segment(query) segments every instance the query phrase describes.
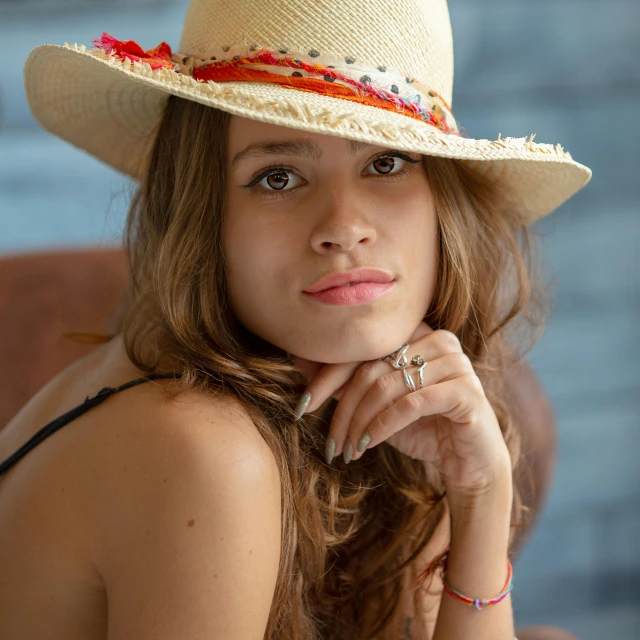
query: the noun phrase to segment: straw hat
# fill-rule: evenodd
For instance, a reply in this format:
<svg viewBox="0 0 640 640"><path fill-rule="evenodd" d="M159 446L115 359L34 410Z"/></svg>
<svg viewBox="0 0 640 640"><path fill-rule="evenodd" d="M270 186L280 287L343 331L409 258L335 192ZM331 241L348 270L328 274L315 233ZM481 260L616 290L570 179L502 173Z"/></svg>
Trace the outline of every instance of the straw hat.
<svg viewBox="0 0 640 640"><path fill-rule="evenodd" d="M453 54L452 35L447 0L357 0L325 2L302 0L190 0L177 52L165 42L146 52L133 40L119 40L105 33L93 41L94 46L41 44L31 52L24 66L26 97L35 119L45 129L137 180L143 176L150 149L167 97L172 94L248 118L307 131L333 135L399 150L466 160L477 170L496 177L505 184L529 223L549 214L589 182L592 170L574 160L559 144L539 144L529 138L472 139L459 125L452 114Z"/></svg>

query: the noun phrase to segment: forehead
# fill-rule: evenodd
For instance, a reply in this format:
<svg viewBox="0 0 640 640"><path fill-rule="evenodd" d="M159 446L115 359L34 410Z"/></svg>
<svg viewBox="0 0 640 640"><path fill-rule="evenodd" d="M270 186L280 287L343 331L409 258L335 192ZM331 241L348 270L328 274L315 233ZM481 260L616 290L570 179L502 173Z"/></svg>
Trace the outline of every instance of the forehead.
<svg viewBox="0 0 640 640"><path fill-rule="evenodd" d="M286 155L306 157L318 161L324 156L323 148L334 147L340 151L344 151L353 156L364 150L381 146L365 142L298 130L244 118L233 116L231 122L229 136L229 149L232 168L240 164L247 159L272 155Z"/></svg>

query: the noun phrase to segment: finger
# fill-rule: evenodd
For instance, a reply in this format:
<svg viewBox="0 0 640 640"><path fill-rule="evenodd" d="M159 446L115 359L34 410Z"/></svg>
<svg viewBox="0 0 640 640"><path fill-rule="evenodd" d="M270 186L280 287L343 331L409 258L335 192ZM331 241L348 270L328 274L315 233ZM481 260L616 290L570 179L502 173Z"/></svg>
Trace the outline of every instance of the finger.
<svg viewBox="0 0 640 640"><path fill-rule="evenodd" d="M319 407L331 396L340 399L346 387L346 384L352 376L355 371L363 362L350 363L328 364L323 366L313 377L305 391L310 393L311 398L303 413L308 413L314 411ZM424 322L421 322L416 329L411 337L411 341L415 341L435 331Z"/></svg>
<svg viewBox="0 0 640 640"><path fill-rule="evenodd" d="M354 411L348 431L348 440L354 443L354 461L363 455L371 433L367 428L376 418L404 396L421 391L419 384L418 368L411 367L406 371L412 378L416 386L416 392L411 391L406 384L403 371L395 371L389 376L384 376L375 381L364 395L358 407ZM475 375L471 362L467 356L461 353L450 353L429 362L423 369L423 384L422 389L468 374ZM398 431L406 425L402 425L387 437Z"/></svg>
<svg viewBox="0 0 640 640"><path fill-rule="evenodd" d="M408 342L412 344L416 342L425 336L435 332L425 321L421 321L417 328L409 339Z"/></svg>
<svg viewBox="0 0 640 640"><path fill-rule="evenodd" d="M431 361L450 353L463 353L461 343L455 334L447 330L438 330L425 333L421 338L411 343L404 355L409 363L414 356L421 356L426 361Z"/></svg>
<svg viewBox="0 0 640 640"><path fill-rule="evenodd" d="M399 377L392 375L397 369L388 369L388 362L383 362L389 371L381 374L380 361L370 361L357 368L340 401L336 408L328 436L335 440L334 456L344 453L344 458L347 463L359 457L354 455L359 447L361 453L367 444L366 439L360 442L361 434L352 432L352 424L355 411L362 403L364 397L372 386L375 385L374 393L369 404L373 413L370 420L388 405L379 406L379 391L400 390L396 383L397 379L404 382L404 376ZM405 355L409 363L414 355L419 355L426 360L434 360L450 352L467 360L462 363L466 368L469 360L461 352L461 345L454 333L443 330L434 331L427 325L423 322L413 334L423 336L410 346Z"/></svg>
<svg viewBox="0 0 640 640"><path fill-rule="evenodd" d="M389 387L395 386L393 373L397 370L389 368L389 363L378 359L363 363L357 367L352 378L345 387L344 392L334 412L328 436L332 438L336 444L333 455L337 456L345 452L344 448L349 441L352 447L347 451L344 458L347 464L353 459L355 443L351 440L347 441L347 434L350 429L354 412L361 403L364 396L373 384ZM420 325L413 336L426 336L434 331L424 323ZM407 350L404 355L409 361L414 354ZM413 345L414 350L419 348L420 340Z"/></svg>
<svg viewBox="0 0 640 640"><path fill-rule="evenodd" d="M311 397L310 402L303 413L309 413L316 410L330 397L337 394L341 397L343 390L341 389L348 381L352 376L355 370L360 363L345 363L327 364L322 367L308 385L305 391L310 393Z"/></svg>
<svg viewBox="0 0 640 640"><path fill-rule="evenodd" d="M319 407L331 396L340 399L348 381L361 363L348 363L326 364L321 368L307 387L304 394L310 394L310 399L307 405L301 400L300 407L303 415L314 411ZM445 330L439 330L435 331L422 321L411 337L419 336L423 338L432 335L433 345L429 343L427 358L434 358L442 352L460 350L461 346L455 334Z"/></svg>
<svg viewBox="0 0 640 640"><path fill-rule="evenodd" d="M456 378L435 384L404 396L377 416L367 428L371 439L367 449L373 448L398 431L422 417L437 415L442 415L455 423L470 426L475 425L485 397L481 382L475 374L465 374Z"/></svg>
<svg viewBox="0 0 640 640"><path fill-rule="evenodd" d="M343 452L354 413L364 397L372 385L379 384L378 380L384 379L385 383L389 385L394 385L393 376L394 370L389 371L389 365L375 360L363 363L358 367L349 381L334 412L327 437L332 437L336 443L334 456L338 456ZM344 459L348 464L355 450L355 442L352 441L352 449ZM390 375L392 380L387 381Z"/></svg>

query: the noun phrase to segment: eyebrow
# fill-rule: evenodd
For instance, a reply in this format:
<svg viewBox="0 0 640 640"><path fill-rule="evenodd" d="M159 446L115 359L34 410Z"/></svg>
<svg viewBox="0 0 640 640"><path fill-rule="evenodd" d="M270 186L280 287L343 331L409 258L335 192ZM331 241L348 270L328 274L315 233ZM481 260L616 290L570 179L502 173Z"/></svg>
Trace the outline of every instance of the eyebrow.
<svg viewBox="0 0 640 640"><path fill-rule="evenodd" d="M241 161L251 157L257 157L263 155L278 155L301 156L309 158L317 161L322 158L323 152L319 145L308 138L297 138L285 142L279 141L264 141L250 144L242 150L236 153L232 161L232 168ZM353 140L349 140L349 153L352 156L367 148L377 146L369 143Z"/></svg>

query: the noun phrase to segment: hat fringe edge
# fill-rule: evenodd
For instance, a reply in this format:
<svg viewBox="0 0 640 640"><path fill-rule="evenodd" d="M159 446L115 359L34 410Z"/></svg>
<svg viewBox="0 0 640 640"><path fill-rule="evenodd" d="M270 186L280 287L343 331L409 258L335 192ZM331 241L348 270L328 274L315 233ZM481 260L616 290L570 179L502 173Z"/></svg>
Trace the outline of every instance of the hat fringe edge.
<svg viewBox="0 0 640 640"><path fill-rule="evenodd" d="M501 132L496 140L465 138L439 131L419 131L419 123L410 123L406 126L381 123L378 127L362 120L354 112L336 113L328 109L315 113L305 104L300 105L283 97L276 100L263 100L254 98L255 106L268 107L317 125L335 127L345 120L350 120L360 128L363 132L386 138L397 142L399 136L408 139L409 143L424 142L430 144L437 143L448 148L467 150L471 145L478 153L502 149L554 156L553 161L557 159L575 162L570 153L559 144L533 143L536 133L523 137L502 137ZM96 58L135 76L148 78L166 86L179 87L184 91L195 94L207 94L218 99L237 104L247 105L248 94L220 83L195 79L191 76L164 68L153 69L147 62L121 59L112 53L107 53L100 49L87 49L86 45L70 44L65 42L63 47L78 53Z"/></svg>

